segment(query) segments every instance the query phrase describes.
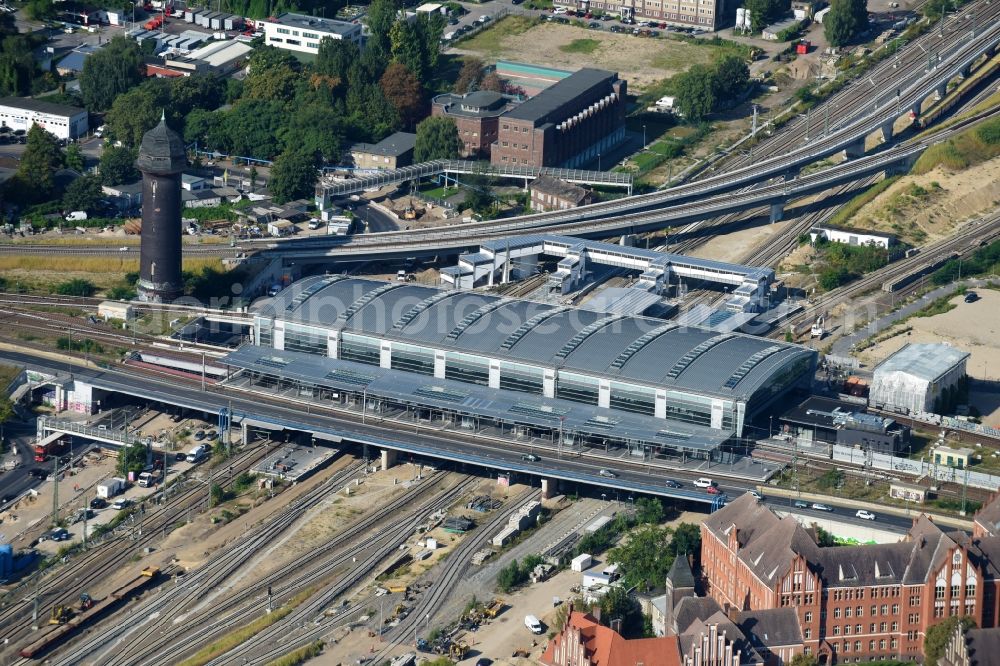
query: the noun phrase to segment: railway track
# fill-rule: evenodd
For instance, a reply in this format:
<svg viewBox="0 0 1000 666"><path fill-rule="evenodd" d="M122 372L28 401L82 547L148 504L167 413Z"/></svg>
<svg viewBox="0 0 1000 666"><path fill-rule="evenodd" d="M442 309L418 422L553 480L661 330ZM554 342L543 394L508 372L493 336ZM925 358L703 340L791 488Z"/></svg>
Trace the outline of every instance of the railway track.
<svg viewBox="0 0 1000 666"><path fill-rule="evenodd" d="M81 556L71 557L66 565L58 566L38 582L38 599L44 599L44 608L61 604L68 605L74 602L82 592L92 589L106 577L108 572L123 569L133 554L154 543L171 531L172 526L201 505L207 495L201 485L189 485L174 494L163 507L150 511L142 507L141 530L135 541L124 535L114 537L84 552ZM19 646L31 632L31 607L35 598L26 584L9 595L0 612L0 626L11 646ZM231 480L263 458L266 453L255 449L238 454L232 461L233 473L232 478L220 478L217 483L224 488L231 484Z"/></svg>
<svg viewBox="0 0 1000 666"><path fill-rule="evenodd" d="M289 615L228 652L209 662L210 666L237 663L265 663L325 635L331 628L323 611L332 603L367 578L385 559L398 550L398 545L411 534L415 525L436 511L448 508L472 486L473 480L467 479L447 491L410 510L406 520L372 537L357 548L349 563L350 567L337 581L329 585L292 611Z"/></svg>
<svg viewBox="0 0 1000 666"><path fill-rule="evenodd" d="M858 296L879 288L887 280L900 277L922 267L929 262L957 253L965 255L1000 237L1000 213L995 213L990 217L977 223L969 224L959 232L930 247L926 247L916 255L896 261L880 269L867 274L860 279L843 287L819 295L800 313L788 320L787 324L796 327L814 321L817 316L842 303L847 299ZM904 296L920 287L919 283L915 283L896 293L896 297ZM779 331L771 335L783 333Z"/></svg>
<svg viewBox="0 0 1000 666"><path fill-rule="evenodd" d="M497 511L497 515L492 517L489 522L480 526L471 534L464 538L462 542L449 556L434 577L433 583L426 593L397 626L389 630L383 637L387 645L372 657L376 661L386 658L391 650L397 645L405 643L411 632L415 635L421 618L434 616L434 614L455 590L454 586L469 568L471 556L487 542L491 535L505 523L512 511ZM515 510L526 502L539 494L538 489L527 489L507 503Z"/></svg>

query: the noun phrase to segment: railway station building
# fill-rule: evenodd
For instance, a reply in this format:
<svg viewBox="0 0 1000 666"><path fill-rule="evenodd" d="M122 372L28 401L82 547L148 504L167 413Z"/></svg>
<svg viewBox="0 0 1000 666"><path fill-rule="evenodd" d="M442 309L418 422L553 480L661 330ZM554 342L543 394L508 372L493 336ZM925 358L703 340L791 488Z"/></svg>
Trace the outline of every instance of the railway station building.
<svg viewBox="0 0 1000 666"><path fill-rule="evenodd" d="M572 446L626 449L636 457L724 460L739 442L749 423L790 392L810 385L817 353L801 346L734 333L719 334L658 319L594 312L457 289L331 275L305 278L290 286L254 312L253 341L224 358L231 385L337 403L358 404L371 412L407 414L422 420L441 420L476 429L486 427L515 438L551 438Z"/></svg>

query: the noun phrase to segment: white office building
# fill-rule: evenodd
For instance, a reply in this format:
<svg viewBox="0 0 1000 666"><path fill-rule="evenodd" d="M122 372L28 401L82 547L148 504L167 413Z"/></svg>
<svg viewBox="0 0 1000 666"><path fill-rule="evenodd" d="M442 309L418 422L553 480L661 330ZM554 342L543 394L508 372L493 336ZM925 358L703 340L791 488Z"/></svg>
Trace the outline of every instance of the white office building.
<svg viewBox="0 0 1000 666"><path fill-rule="evenodd" d="M362 29L360 24L285 12L272 21L263 22L263 28L266 44L279 48L317 55L320 42L323 38L352 41L360 46L362 39Z"/></svg>
<svg viewBox="0 0 1000 666"><path fill-rule="evenodd" d="M88 112L84 109L26 98L0 98L0 124L15 130L29 130L35 123L60 139L77 138L87 132L89 123Z"/></svg>

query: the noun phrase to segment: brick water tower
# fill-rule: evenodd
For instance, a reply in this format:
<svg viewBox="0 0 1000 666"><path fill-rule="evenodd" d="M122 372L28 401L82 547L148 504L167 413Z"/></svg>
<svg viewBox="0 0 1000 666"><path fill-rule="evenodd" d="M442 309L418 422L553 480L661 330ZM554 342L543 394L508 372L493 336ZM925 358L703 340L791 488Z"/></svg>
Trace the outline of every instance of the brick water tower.
<svg viewBox="0 0 1000 666"><path fill-rule="evenodd" d="M182 139L166 125L165 117L161 117L161 122L143 136L136 164L143 178L142 221L138 294L140 300L155 302L170 302L183 294L181 232L181 174L186 165L185 151Z"/></svg>

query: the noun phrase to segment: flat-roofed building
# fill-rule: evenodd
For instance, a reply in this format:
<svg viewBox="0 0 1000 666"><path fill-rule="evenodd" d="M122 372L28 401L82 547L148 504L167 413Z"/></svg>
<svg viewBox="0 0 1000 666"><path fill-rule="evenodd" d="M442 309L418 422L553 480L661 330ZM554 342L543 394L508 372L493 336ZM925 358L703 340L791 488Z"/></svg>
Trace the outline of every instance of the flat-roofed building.
<svg viewBox="0 0 1000 666"><path fill-rule="evenodd" d="M293 13L283 13L273 20L262 22L266 44L279 48L305 53L318 54L320 41L324 38L352 41L360 46L362 42L362 29L360 24Z"/></svg>
<svg viewBox="0 0 1000 666"><path fill-rule="evenodd" d="M89 128L89 118L87 110L75 107L27 98L9 98L0 98L0 124L15 130L29 130L34 124L39 126L60 139L74 139L86 133Z"/></svg>
<svg viewBox="0 0 1000 666"><path fill-rule="evenodd" d="M736 7L741 3L726 0L555 0L555 5L585 12L615 14L627 19L648 20L666 23L673 26L698 28L710 31L716 30L726 25L732 25L735 18Z"/></svg>
<svg viewBox="0 0 1000 666"><path fill-rule="evenodd" d="M455 122L462 145L461 153L462 157L489 157L491 144L498 139L499 120L502 114L513 107L514 103L502 94L491 91L476 91L462 95L448 93L436 96L432 101L432 115L449 118Z"/></svg>
<svg viewBox="0 0 1000 666"><path fill-rule="evenodd" d="M501 116L498 137L491 147L491 163L503 166L526 165L530 166L574 168L598 159L599 155L614 148L624 140L627 84L615 73L596 69L584 68L561 80Z"/></svg>
<svg viewBox="0 0 1000 666"><path fill-rule="evenodd" d="M394 169L409 165L412 161L416 135L412 133L396 132L375 144L359 143L351 146L350 151L355 167L359 169Z"/></svg>

